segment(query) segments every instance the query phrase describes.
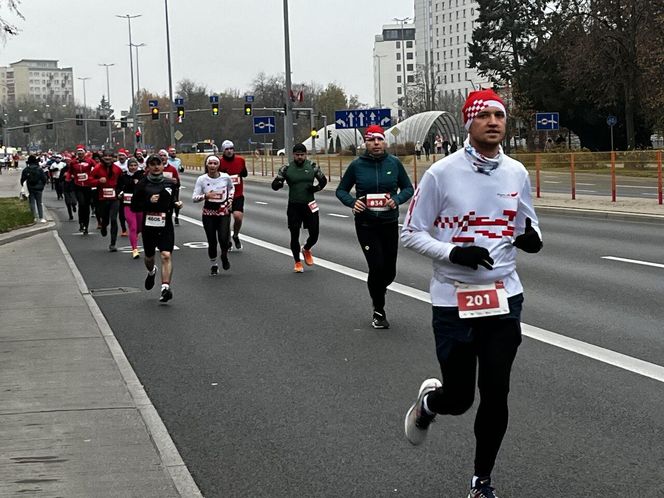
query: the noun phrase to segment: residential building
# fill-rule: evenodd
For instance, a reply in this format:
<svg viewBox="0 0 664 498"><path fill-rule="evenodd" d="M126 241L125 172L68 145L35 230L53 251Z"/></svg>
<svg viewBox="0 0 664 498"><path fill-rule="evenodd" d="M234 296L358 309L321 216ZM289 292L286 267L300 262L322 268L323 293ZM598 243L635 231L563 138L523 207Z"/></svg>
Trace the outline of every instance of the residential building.
<svg viewBox="0 0 664 498"><path fill-rule="evenodd" d="M0 104L14 104L26 99L35 100L42 103L53 102L59 102L65 104L74 102L73 81L73 68L58 68L58 60L38 60L24 59L4 67L0 67Z"/></svg>
<svg viewBox="0 0 664 498"><path fill-rule="evenodd" d="M416 67L415 29L413 23L401 22L396 24L387 24L382 27L382 33L375 36L373 53L374 63L374 95L376 107L391 108L395 116L402 118L406 117L403 110L407 105L406 85L415 83Z"/></svg>
<svg viewBox="0 0 664 498"><path fill-rule="evenodd" d="M478 15L478 3L472 0L414 0L416 41L418 46L417 57L418 68L429 68L429 77L433 80L437 95L451 95L455 93L463 97L475 88L488 85L487 79L479 76L476 69L471 69L468 64L470 57L469 45L472 41L474 25Z"/></svg>

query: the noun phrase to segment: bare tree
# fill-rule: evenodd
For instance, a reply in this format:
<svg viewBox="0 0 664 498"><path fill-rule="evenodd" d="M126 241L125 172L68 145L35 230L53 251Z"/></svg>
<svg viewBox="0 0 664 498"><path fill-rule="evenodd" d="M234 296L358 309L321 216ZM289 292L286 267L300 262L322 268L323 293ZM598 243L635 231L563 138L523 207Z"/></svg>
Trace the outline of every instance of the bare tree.
<svg viewBox="0 0 664 498"><path fill-rule="evenodd" d="M19 32L19 28L10 21L3 15L0 18L0 39L4 44L8 36L16 36ZM0 0L0 9L5 10L5 9L10 13L15 15L24 20L24 18L19 9L20 0Z"/></svg>

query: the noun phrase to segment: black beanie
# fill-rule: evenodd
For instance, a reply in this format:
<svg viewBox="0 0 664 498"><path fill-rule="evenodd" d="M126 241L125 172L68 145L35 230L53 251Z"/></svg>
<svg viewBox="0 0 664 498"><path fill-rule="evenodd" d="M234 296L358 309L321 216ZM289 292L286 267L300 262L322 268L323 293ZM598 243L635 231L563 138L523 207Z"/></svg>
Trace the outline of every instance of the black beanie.
<svg viewBox="0 0 664 498"><path fill-rule="evenodd" d="M299 143L293 147L292 153L306 153L307 151L306 147L303 144Z"/></svg>

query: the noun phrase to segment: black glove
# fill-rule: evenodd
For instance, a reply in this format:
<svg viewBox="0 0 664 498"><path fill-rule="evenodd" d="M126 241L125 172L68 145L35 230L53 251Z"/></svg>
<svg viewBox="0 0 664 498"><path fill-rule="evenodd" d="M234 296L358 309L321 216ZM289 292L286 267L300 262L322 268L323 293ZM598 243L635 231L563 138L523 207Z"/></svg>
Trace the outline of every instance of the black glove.
<svg viewBox="0 0 664 498"><path fill-rule="evenodd" d="M524 234L517 236L513 244L514 246L528 253L537 253L543 248L543 244L536 230L532 226L532 222L530 218L526 218L526 225Z"/></svg>
<svg viewBox="0 0 664 498"><path fill-rule="evenodd" d="M452 263L469 267L477 271L479 264L489 270L492 270L494 261L490 256L489 251L485 248L477 246L472 246L462 247L456 246L450 253L449 258Z"/></svg>
<svg viewBox="0 0 664 498"><path fill-rule="evenodd" d="M307 186L307 191L310 193L315 193L319 191L321 189L317 186L314 186L313 184Z"/></svg>
<svg viewBox="0 0 664 498"><path fill-rule="evenodd" d="M274 191L276 191L280 189L284 186L284 178L278 176L273 179L273 180L271 187Z"/></svg>

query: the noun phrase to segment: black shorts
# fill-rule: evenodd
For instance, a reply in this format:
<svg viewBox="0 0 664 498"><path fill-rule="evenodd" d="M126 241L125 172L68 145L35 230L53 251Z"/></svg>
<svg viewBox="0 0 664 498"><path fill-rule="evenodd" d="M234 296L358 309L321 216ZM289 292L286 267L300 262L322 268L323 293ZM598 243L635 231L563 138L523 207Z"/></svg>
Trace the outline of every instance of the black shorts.
<svg viewBox="0 0 664 498"><path fill-rule="evenodd" d="M241 197L234 197L232 201L232 211L244 212L244 196L239 196Z"/></svg>
<svg viewBox="0 0 664 498"><path fill-rule="evenodd" d="M142 239L145 256L150 257L154 256L157 248L161 251L172 252L174 248L174 227L171 219L170 218L166 220L166 227L143 227L142 232Z"/></svg>
<svg viewBox="0 0 664 498"><path fill-rule="evenodd" d="M318 223L318 212L312 213L308 205L309 204L293 203L289 203L287 209L288 228L300 228L302 225L305 229L309 229Z"/></svg>

